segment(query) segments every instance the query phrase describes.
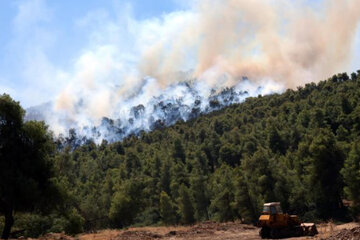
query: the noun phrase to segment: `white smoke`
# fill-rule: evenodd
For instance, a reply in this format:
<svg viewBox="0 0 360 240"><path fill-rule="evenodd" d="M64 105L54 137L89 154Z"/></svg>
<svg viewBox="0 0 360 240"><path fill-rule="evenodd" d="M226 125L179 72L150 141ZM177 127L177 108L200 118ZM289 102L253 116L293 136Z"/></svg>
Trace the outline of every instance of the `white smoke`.
<svg viewBox="0 0 360 240"><path fill-rule="evenodd" d="M137 134L141 131L149 131L155 128L165 126L171 125L180 120L186 121L199 115L223 108L232 104L242 102L247 97L251 96L264 95L284 91L283 86L269 79L262 82L261 87L255 86L252 82L245 78L232 88L224 89L219 92L200 81L189 81L174 84L162 89L158 81L153 78L146 78L142 87L133 95L122 101L120 105L114 107L111 117L91 118L87 117L83 112L84 102L79 103L73 110L74 121L71 120L66 112L62 115L54 114L52 119L47 116L54 123L58 123L58 126L65 127L59 131L64 133L71 128L74 128L78 138L76 143L80 144L89 139L94 140L98 145L104 139L110 142L118 141L130 134Z"/></svg>
<svg viewBox="0 0 360 240"><path fill-rule="evenodd" d="M122 131L121 135L132 133L137 129L150 130L152 123L170 117L153 107L167 102L177 106L178 119L187 120L190 116L189 111L196 106L202 112L210 111L209 101L214 94L213 90L218 93L225 87L234 87L238 97L222 105L227 105L234 102L240 102L247 96L277 92L313 81L318 81L346 68L351 58L352 44L360 18L360 0L324 0L317 9L307 6L306 1L268 0L199 0L193 2L190 9L166 14L160 17L138 21L130 15L131 11L123 11L117 20L102 20L91 36L90 46L75 61L67 85L56 98L53 109L45 116L55 133L65 133L71 127L78 129L79 134L98 139L113 139L110 132L101 128L102 117L107 117L118 121L109 125L115 125ZM93 24L98 21L96 15L84 19L79 25ZM141 104L144 108L140 116L134 120L133 108ZM96 134L90 127L98 126ZM243 81L243 76L247 76L250 80ZM200 107L195 104L196 100L201 102ZM182 82L189 82L190 88Z"/></svg>

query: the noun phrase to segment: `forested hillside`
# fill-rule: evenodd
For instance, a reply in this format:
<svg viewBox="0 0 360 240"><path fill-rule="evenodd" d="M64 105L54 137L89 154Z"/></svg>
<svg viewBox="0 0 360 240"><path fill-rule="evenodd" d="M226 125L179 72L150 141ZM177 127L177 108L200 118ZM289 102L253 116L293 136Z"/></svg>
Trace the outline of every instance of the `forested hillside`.
<svg viewBox="0 0 360 240"><path fill-rule="evenodd" d="M17 229L37 229L27 234L34 235L48 231L65 231L72 233L96 229L134 225L173 224L188 224L205 220L228 221L239 219L250 223L256 221L264 202L280 201L285 211L300 215L304 220L339 219L355 218L360 212L360 70L349 77L345 74L339 74L317 84L313 83L279 94L249 98L243 104L237 104L187 122L179 122L170 127L159 128L151 132L129 137L121 142L110 144L104 142L98 146L90 141L84 145L75 148L71 141L76 141L76 136L57 142L58 150L54 158L57 185L61 187L64 201L57 211L47 216L33 215L17 215ZM346 207L343 202L351 207Z"/></svg>

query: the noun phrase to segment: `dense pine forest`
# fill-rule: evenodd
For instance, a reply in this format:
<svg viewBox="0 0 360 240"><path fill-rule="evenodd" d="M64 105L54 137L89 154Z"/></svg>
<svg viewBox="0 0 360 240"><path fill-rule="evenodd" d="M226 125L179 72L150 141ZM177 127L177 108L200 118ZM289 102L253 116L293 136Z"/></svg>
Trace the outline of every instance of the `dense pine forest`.
<svg viewBox="0 0 360 240"><path fill-rule="evenodd" d="M70 234L106 228L121 228L133 225L159 225L190 224L207 220L222 221L240 220L247 223L255 223L261 211L263 202L279 201L286 212L297 214L304 220L319 221L333 219L341 221L356 219L360 210L360 70L349 77L346 73L335 75L327 80L309 84L283 93L248 98L243 102L186 122L179 122L169 127L160 127L151 132L143 132L138 136L130 136L120 142L110 144L104 141L99 146L90 141L80 146L73 145L77 135L71 134L65 139L56 139L50 159L52 164L52 183L58 187L56 205L51 211L38 211L35 207L25 211L15 209L15 223L13 230L27 236L36 236L43 233L64 231ZM0 217L0 229L4 224L4 219Z"/></svg>

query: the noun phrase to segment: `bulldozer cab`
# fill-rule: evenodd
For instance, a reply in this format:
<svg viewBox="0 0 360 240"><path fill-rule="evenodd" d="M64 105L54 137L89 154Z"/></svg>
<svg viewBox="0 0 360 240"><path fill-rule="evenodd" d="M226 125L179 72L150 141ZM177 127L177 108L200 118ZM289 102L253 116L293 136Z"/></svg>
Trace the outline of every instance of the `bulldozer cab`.
<svg viewBox="0 0 360 240"><path fill-rule="evenodd" d="M289 215L283 213L282 208L281 210L280 202L271 202L269 203L265 203L263 206L263 210L258 222L258 226L264 227L279 228L287 226L288 224Z"/></svg>
<svg viewBox="0 0 360 240"><path fill-rule="evenodd" d="M270 203L265 203L263 209L262 214L269 215L282 214L283 212L280 205L280 202L272 202Z"/></svg>

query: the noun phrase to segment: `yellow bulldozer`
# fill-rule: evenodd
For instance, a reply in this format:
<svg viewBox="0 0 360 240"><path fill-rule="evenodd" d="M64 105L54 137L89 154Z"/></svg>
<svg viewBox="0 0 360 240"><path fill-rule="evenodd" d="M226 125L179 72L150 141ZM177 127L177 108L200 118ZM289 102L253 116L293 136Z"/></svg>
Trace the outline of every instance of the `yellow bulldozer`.
<svg viewBox="0 0 360 240"><path fill-rule="evenodd" d="M283 213L279 202L273 202L269 203L265 203L261 216L259 217L258 226L261 227L259 234L262 238L283 238L288 237L309 236L313 236L318 233L317 229L314 223L302 223L296 215L291 215Z"/></svg>

